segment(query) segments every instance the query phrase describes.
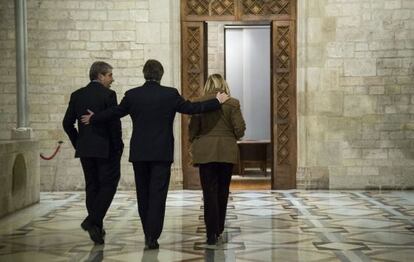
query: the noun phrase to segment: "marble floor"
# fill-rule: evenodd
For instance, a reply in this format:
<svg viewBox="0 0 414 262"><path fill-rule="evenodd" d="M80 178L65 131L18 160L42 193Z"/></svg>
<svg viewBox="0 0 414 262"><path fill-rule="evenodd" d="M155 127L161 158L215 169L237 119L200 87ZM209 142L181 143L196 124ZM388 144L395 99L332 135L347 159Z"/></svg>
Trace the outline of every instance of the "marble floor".
<svg viewBox="0 0 414 262"><path fill-rule="evenodd" d="M106 245L94 246L86 233L80 229L80 223L85 215L84 193L76 192L42 193L40 203L11 215L0 220L0 261L43 261L221 261L401 261L414 261L414 191L404 191L366 192L362 191L233 191L230 197L224 237L217 246L209 246L205 244L205 230L202 213L202 197L200 191L169 191L165 223L159 250L144 250L144 240L138 217L134 192L118 192L105 220L106 236Z"/></svg>

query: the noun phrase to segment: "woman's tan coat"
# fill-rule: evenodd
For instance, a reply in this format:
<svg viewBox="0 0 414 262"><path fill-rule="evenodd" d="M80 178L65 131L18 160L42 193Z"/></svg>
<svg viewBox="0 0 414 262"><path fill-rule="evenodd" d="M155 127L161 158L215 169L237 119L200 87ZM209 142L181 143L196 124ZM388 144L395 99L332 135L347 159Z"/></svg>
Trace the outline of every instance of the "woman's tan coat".
<svg viewBox="0 0 414 262"><path fill-rule="evenodd" d="M240 104L238 100L234 98L229 98L222 106L220 110L210 112L192 116L189 125L189 138L192 143L191 147L192 159L194 165L211 162L238 163L238 151L237 140L244 136L245 128L245 122L241 113ZM214 98L216 94L209 94L197 99L196 101L203 101Z"/></svg>

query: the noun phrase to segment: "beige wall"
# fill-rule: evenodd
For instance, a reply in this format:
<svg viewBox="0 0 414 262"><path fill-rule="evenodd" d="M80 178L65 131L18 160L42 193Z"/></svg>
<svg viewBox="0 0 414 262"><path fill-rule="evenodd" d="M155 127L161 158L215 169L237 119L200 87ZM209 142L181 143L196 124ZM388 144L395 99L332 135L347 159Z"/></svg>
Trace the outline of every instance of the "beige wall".
<svg viewBox="0 0 414 262"><path fill-rule="evenodd" d="M243 24L242 22L226 21L213 21L207 23L208 51L207 49L208 61L208 75L214 74L216 73L220 74L224 77L225 65L224 61L225 57L225 50L224 43L225 39L224 30L225 25Z"/></svg>
<svg viewBox="0 0 414 262"><path fill-rule="evenodd" d="M376 187L389 188L414 187L414 81L413 77L414 43L414 2L410 0L298 0L298 176L298 185L302 188L363 188ZM58 140L65 140L62 152L52 161L41 160L41 190L71 190L83 188L83 178L78 159L73 158L74 152L61 127L61 121L71 92L87 83L88 68L94 60L104 60L114 65L115 82L113 88L121 99L124 91L143 82L141 70L144 61L149 58L157 58L164 64L166 73L162 83L180 88L179 0L74 1L62 0L28 0L29 38L29 84L30 124L40 142L40 151L47 155L52 153ZM10 130L16 125L13 0L0 0L0 74L0 139L10 139ZM172 181L173 187L180 187L182 183L180 156L180 117L176 117L175 127L176 147ZM127 146L122 163L121 189L133 188L132 166L127 162L128 152ZM131 129L130 119L126 117L123 121L124 139L128 146ZM223 70L219 60L222 54L218 53L216 57L209 56L209 61L215 61L217 66L209 68L210 72ZM215 46L208 44L211 51Z"/></svg>
<svg viewBox="0 0 414 262"><path fill-rule="evenodd" d="M32 204L39 202L40 198L40 180L39 159L38 142L33 140L21 140L19 141L0 141L0 217L7 215Z"/></svg>
<svg viewBox="0 0 414 262"><path fill-rule="evenodd" d="M73 159L74 151L62 129L61 123L71 92L87 84L89 67L94 60L104 60L113 65L115 82L112 88L118 93L118 100L122 99L123 94L127 89L143 84L142 67L146 59L153 58L160 60L166 70L162 81L164 85L174 86L180 89L179 60L179 0L142 0L106 1L28 0L29 88L30 124L40 142L40 151L49 156L54 150L58 140L64 140L62 150L53 160L47 161L41 160L41 190L71 190L83 188L83 176L78 159ZM10 130L16 125L14 26L14 17L13 0L0 0L0 43L2 60L0 66L0 102L0 139L10 139ZM120 184L121 188L134 188L132 167L127 161L131 131L131 123L129 117L122 119L124 139L126 146L122 162L122 176ZM182 184L179 156L180 149L179 116L175 123L177 155L173 170L172 185L178 187Z"/></svg>
<svg viewBox="0 0 414 262"><path fill-rule="evenodd" d="M9 1L1 0L0 5L0 77L0 138L4 139L6 138L10 138L12 128L16 126L17 117L16 112L16 97L15 92L16 88L15 69L15 52L14 29L14 12L9 3L14 1Z"/></svg>
<svg viewBox="0 0 414 262"><path fill-rule="evenodd" d="M207 52L208 58L208 75L214 74L216 73L220 74L224 76L224 25L230 22L208 22L207 32L208 42L208 48Z"/></svg>
<svg viewBox="0 0 414 262"><path fill-rule="evenodd" d="M299 170L298 185L303 188L401 188L414 187L414 2L410 0L358 0L350 1L328 0L299 0L298 43L298 82Z"/></svg>

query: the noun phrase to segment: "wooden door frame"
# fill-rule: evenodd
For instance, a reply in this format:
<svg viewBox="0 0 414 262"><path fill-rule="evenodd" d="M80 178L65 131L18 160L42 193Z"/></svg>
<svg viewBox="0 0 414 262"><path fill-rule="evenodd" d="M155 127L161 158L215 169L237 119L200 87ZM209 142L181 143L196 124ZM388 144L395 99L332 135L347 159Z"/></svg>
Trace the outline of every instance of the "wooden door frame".
<svg viewBox="0 0 414 262"><path fill-rule="evenodd" d="M271 113L272 171L272 189L291 189L296 188L297 150L297 120L296 97L296 43L297 0L181 0L181 73L182 93L188 100L200 95L207 76L207 52L206 21L236 21L246 23L269 23L271 27L271 80ZM188 116L182 116L182 162L184 189L200 189L198 170L191 166L190 144L188 140Z"/></svg>

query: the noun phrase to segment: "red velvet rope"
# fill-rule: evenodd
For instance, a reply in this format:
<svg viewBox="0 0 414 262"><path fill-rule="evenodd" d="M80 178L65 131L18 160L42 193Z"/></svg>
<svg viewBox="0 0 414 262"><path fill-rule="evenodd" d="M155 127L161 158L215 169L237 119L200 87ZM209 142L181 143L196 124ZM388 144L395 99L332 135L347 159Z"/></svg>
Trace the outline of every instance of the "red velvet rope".
<svg viewBox="0 0 414 262"><path fill-rule="evenodd" d="M44 160L50 160L54 158L56 156L60 149L61 145L64 142L62 141L58 141L58 145L54 152L51 156L47 157L46 157L41 153L40 152L40 157Z"/></svg>

